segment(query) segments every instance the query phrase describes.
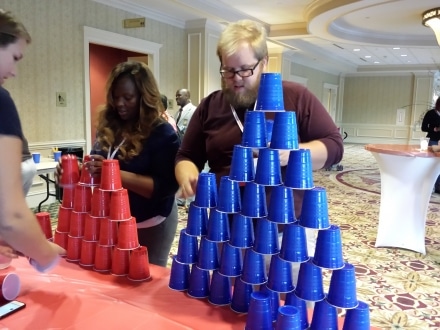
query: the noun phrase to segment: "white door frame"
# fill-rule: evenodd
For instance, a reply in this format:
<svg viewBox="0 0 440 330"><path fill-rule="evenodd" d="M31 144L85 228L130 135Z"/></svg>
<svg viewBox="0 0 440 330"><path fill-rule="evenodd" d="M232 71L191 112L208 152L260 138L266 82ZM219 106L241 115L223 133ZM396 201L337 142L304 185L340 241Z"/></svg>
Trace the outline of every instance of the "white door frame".
<svg viewBox="0 0 440 330"><path fill-rule="evenodd" d="M89 44L91 43L141 53L148 54L149 63L148 65L155 77L158 84L159 84L159 50L163 45L145 40L119 34L86 26L84 26L84 68L85 108L85 122L86 149L85 153L87 153L91 150L92 142L89 136L91 129L90 89L90 77Z"/></svg>

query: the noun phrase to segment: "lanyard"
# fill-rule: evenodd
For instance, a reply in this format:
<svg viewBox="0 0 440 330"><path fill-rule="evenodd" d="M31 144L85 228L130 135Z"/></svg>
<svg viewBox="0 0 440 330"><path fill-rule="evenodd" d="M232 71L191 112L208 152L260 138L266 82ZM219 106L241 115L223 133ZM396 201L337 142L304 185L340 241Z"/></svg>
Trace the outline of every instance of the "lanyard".
<svg viewBox="0 0 440 330"><path fill-rule="evenodd" d="M233 106L231 104L230 106L231 110L234 117L242 133L243 133L243 125L240 119L239 119L237 114Z"/></svg>
<svg viewBox="0 0 440 330"><path fill-rule="evenodd" d="M124 143L126 139L124 138L118 146L114 149L113 153L111 153L111 146L108 151L107 159L113 159L115 156L117 152L123 144Z"/></svg>

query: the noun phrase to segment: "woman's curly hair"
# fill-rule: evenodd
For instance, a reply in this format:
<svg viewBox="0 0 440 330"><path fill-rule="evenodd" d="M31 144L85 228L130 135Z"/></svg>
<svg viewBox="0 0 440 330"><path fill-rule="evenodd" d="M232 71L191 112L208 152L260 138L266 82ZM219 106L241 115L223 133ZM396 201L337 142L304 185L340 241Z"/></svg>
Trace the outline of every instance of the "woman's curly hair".
<svg viewBox="0 0 440 330"><path fill-rule="evenodd" d="M144 63L131 61L120 63L115 66L111 72L106 85L106 103L99 113L97 129L97 140L96 142L100 149L106 152L115 147L125 139L124 143L120 147L120 152L119 159L127 161L138 155L142 149L142 142L149 137L153 128L165 121L161 117L161 113L164 111L159 90L155 79L151 71ZM121 119L113 102L113 90L115 85L118 80L127 77L132 80L136 87L140 96L139 103L139 112L136 121L128 121Z"/></svg>

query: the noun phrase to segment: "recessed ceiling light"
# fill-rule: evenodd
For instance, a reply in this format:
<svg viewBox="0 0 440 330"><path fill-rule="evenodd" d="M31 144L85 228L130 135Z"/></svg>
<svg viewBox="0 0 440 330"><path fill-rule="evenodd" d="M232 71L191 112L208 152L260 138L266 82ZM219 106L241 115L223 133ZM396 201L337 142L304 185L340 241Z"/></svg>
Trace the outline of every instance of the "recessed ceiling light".
<svg viewBox="0 0 440 330"><path fill-rule="evenodd" d="M393 47L393 50L399 50L401 48L399 47Z"/></svg>
<svg viewBox="0 0 440 330"><path fill-rule="evenodd" d="M406 56L408 55L404 54L399 55L402 57L408 57Z"/></svg>
<svg viewBox="0 0 440 330"><path fill-rule="evenodd" d="M369 55L365 55L365 58L371 58L373 56Z"/></svg>
<svg viewBox="0 0 440 330"><path fill-rule="evenodd" d="M355 48L355 49L352 50L356 52L360 51L360 49L359 48Z"/></svg>
<svg viewBox="0 0 440 330"><path fill-rule="evenodd" d="M374 64L379 64L381 62L377 61L374 61Z"/></svg>

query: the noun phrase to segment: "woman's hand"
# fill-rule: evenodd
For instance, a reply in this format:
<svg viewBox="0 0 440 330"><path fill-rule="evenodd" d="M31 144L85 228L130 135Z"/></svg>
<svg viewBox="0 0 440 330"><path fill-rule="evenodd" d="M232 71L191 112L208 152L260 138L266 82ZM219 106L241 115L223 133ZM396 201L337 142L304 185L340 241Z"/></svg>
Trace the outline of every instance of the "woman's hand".
<svg viewBox="0 0 440 330"><path fill-rule="evenodd" d="M102 168L103 160L105 159L104 157L100 155L94 154L95 155L90 155L91 160L83 164L83 165L91 175L100 175Z"/></svg>

